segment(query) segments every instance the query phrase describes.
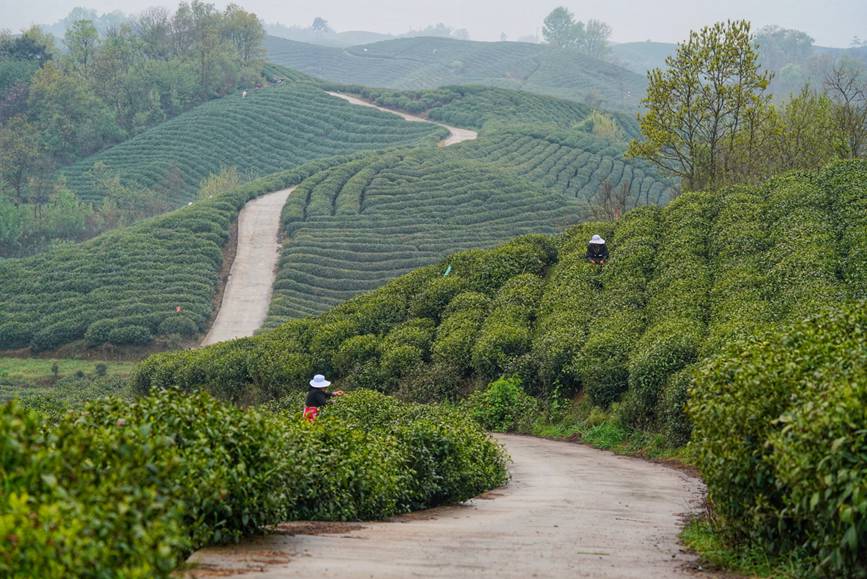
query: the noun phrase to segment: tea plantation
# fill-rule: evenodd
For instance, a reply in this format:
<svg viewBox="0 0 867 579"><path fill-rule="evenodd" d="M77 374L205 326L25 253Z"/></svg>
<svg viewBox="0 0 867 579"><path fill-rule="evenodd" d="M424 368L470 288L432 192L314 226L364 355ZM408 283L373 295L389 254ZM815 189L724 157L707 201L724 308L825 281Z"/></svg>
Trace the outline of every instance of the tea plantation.
<svg viewBox="0 0 867 579"><path fill-rule="evenodd" d="M408 123L395 116L372 109L354 106L330 96L301 75L272 67L265 71L272 77L287 78L282 84L250 91L245 98L238 94L211 101L142 133L133 138L64 169L62 173L71 189L84 199L97 202L106 192L93 168L95 163L132 190L149 189L166 196L177 206L194 198L202 179L229 166L235 167L242 176L257 177L296 167L313 160L356 151L427 142L434 143L445 134L441 128L421 123Z"/></svg>
<svg viewBox="0 0 867 579"><path fill-rule="evenodd" d="M693 419L700 434L694 441L713 503L723 505L721 524L738 540L758 541L774 550L795 543L816 559L825 574L851 574L863 567L867 536L864 414L865 386L867 259L867 162L839 162L816 174L793 174L771 179L761 187L682 195L665 207L638 207L616 222L584 223L559 236L526 235L494 249L465 251L401 277L338 306L319 317L291 321L260 335L195 351L160 354L145 361L134 374L134 386L141 394L170 385L189 390L203 388L227 400L280 397L315 370L336 376L342 385L367 386L417 400L455 398L469 386L506 374L518 376L532 394L584 392L594 404L605 407L614 403L624 424L664 432L673 443L689 439ZM588 238L598 232L609 241L612 259L603 269L587 263L583 256ZM333 206L320 200L309 211L340 214L340 195ZM754 477L755 468L763 468L766 476Z"/></svg>
<svg viewBox="0 0 867 579"><path fill-rule="evenodd" d="M317 161L249 183L236 192L209 199L126 228L109 232L81 244L61 245L29 258L0 260L0 349L29 347L35 352L50 350L85 337L87 345L96 346L108 342L117 345L146 345L156 336L174 334L189 338L205 329L212 313L212 304L223 259L223 247L228 238L231 224L246 201L260 194L288 187L342 159Z"/></svg>
<svg viewBox="0 0 867 579"><path fill-rule="evenodd" d="M314 45L268 36L264 42L269 61L295 69L321 79L344 83L408 90L414 90L459 84L477 84L513 89L581 101L602 101L609 109L632 112L638 109L646 84L643 76L610 63L588 57L569 49L555 49L545 45L514 42L477 42L443 38L421 37L389 40L345 49Z"/></svg>
<svg viewBox="0 0 867 579"><path fill-rule="evenodd" d="M494 125L542 125L548 128L571 129L581 127L593 110L590 106L573 101L519 91L480 86L448 86L440 88L416 91L400 91L359 86L324 83L324 86L343 92L350 92L383 107L397 109L416 114L423 114L432 120L463 127L481 128ZM638 125L633 116L615 112L610 114L625 137L638 137Z"/></svg>
<svg viewBox="0 0 867 579"><path fill-rule="evenodd" d="M493 245L521 233L552 233L589 216L591 200L605 184L627 191L625 206L666 203L677 190L645 162L623 159L623 143L595 136L579 127L588 110L556 100L497 89L468 89L466 99L460 96L465 89L445 89L452 101L444 122L468 110L487 110L485 118L496 118L501 110L505 118L513 111L561 111L552 117L571 129L529 125L503 130L495 119L484 124L480 139L442 150L371 156L332 168L305 181L284 208L285 241L267 325L272 326L289 318L318 314L360 292L370 290L411 269L434 262L452 251ZM403 93L391 93L388 104L398 104ZM444 110L434 107L429 116Z"/></svg>

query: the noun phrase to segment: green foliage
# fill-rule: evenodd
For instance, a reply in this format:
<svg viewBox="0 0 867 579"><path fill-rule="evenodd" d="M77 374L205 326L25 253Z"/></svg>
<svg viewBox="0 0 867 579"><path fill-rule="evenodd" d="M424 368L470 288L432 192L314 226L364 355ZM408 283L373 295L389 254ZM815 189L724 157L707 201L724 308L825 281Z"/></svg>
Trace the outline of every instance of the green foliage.
<svg viewBox="0 0 867 579"><path fill-rule="evenodd" d="M466 400L464 404L469 413L485 430L497 432L524 431L535 420L538 410L538 402L524 391L519 380L515 378L500 378L483 389L474 391Z"/></svg>
<svg viewBox="0 0 867 579"><path fill-rule="evenodd" d="M864 500L865 426L864 414L867 323L865 304L859 301L843 307L834 308L787 329L731 345L723 353L699 367L689 408L694 424L693 442L717 517L716 525L729 537L758 544L778 553L799 545L820 558L820 573L830 575L852 575L864 570L864 545L867 540L867 504Z"/></svg>
<svg viewBox="0 0 867 579"><path fill-rule="evenodd" d="M229 194L197 202L190 206L121 230L113 231L81 244L58 246L30 258L0 260L0 349L30 347L35 351L51 350L83 337L91 347L110 342L114 344L145 344L155 335L179 334L188 338L204 329L212 312L212 302L223 257L222 248L228 237L230 225L246 201L262 193L289 186L333 161L319 161L295 170L254 181ZM183 313L175 312L179 305Z"/></svg>
<svg viewBox="0 0 867 579"><path fill-rule="evenodd" d="M69 413L53 424L13 403L0 407L0 438L4 493L0 499L0 543L3 547L0 573L36 576L91 575L168 576L190 550L260 532L264 525L292 519L353 520L385 517L417 508L464 500L506 482L505 454L468 417L446 409L406 405L368 391L349 394L312 425L302 420L296 407L291 414L259 409L240 410L203 394L190 396L169 390L131 403L110 398L90 403L84 411Z"/></svg>
<svg viewBox="0 0 867 579"><path fill-rule="evenodd" d="M740 142L735 138L740 133L753 137L760 118L769 98L765 92L771 75L759 71L758 55L748 20L717 23L691 32L688 41L678 44L675 54L666 58L666 70L657 68L648 72L648 90L643 102L648 110L639 116L643 141L632 140L628 154L645 158L680 178L685 190L715 189L728 180L729 161L742 152L748 159L760 145L752 137Z"/></svg>

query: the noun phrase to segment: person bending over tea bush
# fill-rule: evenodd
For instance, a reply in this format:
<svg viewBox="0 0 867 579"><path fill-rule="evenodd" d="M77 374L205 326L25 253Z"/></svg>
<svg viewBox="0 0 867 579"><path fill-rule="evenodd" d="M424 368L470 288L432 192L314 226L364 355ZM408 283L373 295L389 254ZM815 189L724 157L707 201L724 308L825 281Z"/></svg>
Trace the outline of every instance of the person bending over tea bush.
<svg viewBox="0 0 867 579"><path fill-rule="evenodd" d="M304 418L312 423L318 416L320 408L326 404L331 398L341 396L345 393L340 389L332 393L326 390L332 383L327 381L323 375L317 374L309 383L308 393L305 402L303 413Z"/></svg>
<svg viewBox="0 0 867 579"><path fill-rule="evenodd" d="M605 240L599 235L597 234L592 236L591 240L589 241L586 256L587 259L590 263L598 265L603 265L607 262L609 255L608 249Z"/></svg>

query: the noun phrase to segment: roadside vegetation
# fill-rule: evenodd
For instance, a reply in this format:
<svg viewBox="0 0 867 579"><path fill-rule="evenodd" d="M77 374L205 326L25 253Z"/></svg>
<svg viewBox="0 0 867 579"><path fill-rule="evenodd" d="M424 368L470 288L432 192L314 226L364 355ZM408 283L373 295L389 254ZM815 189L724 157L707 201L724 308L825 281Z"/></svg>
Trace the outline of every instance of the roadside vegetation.
<svg viewBox="0 0 867 579"><path fill-rule="evenodd" d="M4 555L0 560L0 574L46 577L80 575L169 576L191 551L206 544L229 542L246 535L261 533L266 526L290 520L348 521L377 519L439 504L464 500L503 484L507 478L505 453L473 422L454 410L442 407L404 404L374 392L353 392L313 424L302 421L294 405L291 411L235 408L204 393L190 395L169 390L133 401L107 397L53 419L15 403L0 407L0 440L5 492L0 497L0 534ZM40 505L35 519L32 504Z"/></svg>

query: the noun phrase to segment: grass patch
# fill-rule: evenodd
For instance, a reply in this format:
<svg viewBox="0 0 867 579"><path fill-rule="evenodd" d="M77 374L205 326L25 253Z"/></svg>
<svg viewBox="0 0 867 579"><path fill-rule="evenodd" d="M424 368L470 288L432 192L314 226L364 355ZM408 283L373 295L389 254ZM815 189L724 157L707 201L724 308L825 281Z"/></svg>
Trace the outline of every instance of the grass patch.
<svg viewBox="0 0 867 579"><path fill-rule="evenodd" d="M807 577L812 576L809 570L812 566L802 553L794 552L782 558L775 558L761 548L753 546L729 546L715 530L706 516L689 521L680 534L681 541L689 548L699 554L703 567L757 577L782 578Z"/></svg>
<svg viewBox="0 0 867 579"><path fill-rule="evenodd" d="M79 372L85 376L97 376L103 371L98 367L104 367L104 376L111 377L128 377L135 365L135 362L116 362L72 359L53 359L0 357L0 385L7 386L46 386L57 379L73 377ZM56 373L54 369L56 364Z"/></svg>
<svg viewBox="0 0 867 579"><path fill-rule="evenodd" d="M588 401L582 399L575 402L565 410L549 412L539 417L527 433L544 438L573 440L601 449L625 455L642 457L651 460L668 461L685 466L693 466L685 447L673 447L662 434L637 430L623 425L618 416L616 406L608 412L591 406Z"/></svg>

